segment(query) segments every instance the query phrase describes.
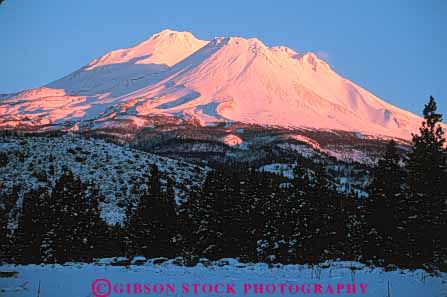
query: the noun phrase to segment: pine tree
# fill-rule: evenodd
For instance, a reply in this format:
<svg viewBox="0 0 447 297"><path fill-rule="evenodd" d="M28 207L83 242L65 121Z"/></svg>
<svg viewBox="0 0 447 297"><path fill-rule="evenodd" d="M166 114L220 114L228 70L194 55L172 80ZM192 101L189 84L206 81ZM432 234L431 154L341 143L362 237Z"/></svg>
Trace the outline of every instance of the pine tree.
<svg viewBox="0 0 447 297"><path fill-rule="evenodd" d="M24 194L24 198L20 216L17 228L14 233L14 239L15 261L19 263L41 263L41 246L46 231L51 224L50 217L50 208L51 206L49 202L50 198L48 191L44 188L39 188Z"/></svg>
<svg viewBox="0 0 447 297"><path fill-rule="evenodd" d="M177 229L176 228L176 205L175 198L174 179L167 177L166 191L161 191L153 198L149 216L150 216L154 237L154 241L153 245L154 249L154 256L174 257L176 254L176 243L175 245ZM154 187L155 191L161 189L158 187Z"/></svg>
<svg viewBox="0 0 447 297"><path fill-rule="evenodd" d="M222 216L218 213L223 210L223 203L225 195L224 185L226 185L225 177L222 171L218 170L214 170L209 172L205 180L201 194L200 194L192 199L192 222L194 230L192 238L194 246L193 255L199 257L205 257L211 259L218 259L224 257L224 252L222 244L224 239L222 227Z"/></svg>
<svg viewBox="0 0 447 297"><path fill-rule="evenodd" d="M339 249L339 243L346 242L345 233L346 235L346 219L344 215L345 208L339 207L337 203L339 198L332 185L328 180L324 166L321 164L316 167L315 173L311 182L309 191L306 195L310 198L309 209L311 212L309 224L313 237L308 241L311 243L312 257L313 261L321 261L335 258ZM349 254L346 247L341 248Z"/></svg>
<svg viewBox="0 0 447 297"><path fill-rule="evenodd" d="M167 176L166 194L166 196L165 194L166 199L165 203L170 207L170 210L175 210L176 204L176 194L174 186L175 186L175 182L173 178L169 176L168 178Z"/></svg>
<svg viewBox="0 0 447 297"><path fill-rule="evenodd" d="M84 188L84 194L79 209L78 231L79 231L76 241L76 247L79 251L80 260L88 262L97 257L103 257L107 252L113 255L114 243L114 239L111 233L111 229L100 216L100 212L99 201L104 200L95 184L92 182L87 184L83 184Z"/></svg>
<svg viewBox="0 0 447 297"><path fill-rule="evenodd" d="M262 234L257 240L257 250L258 260L270 262L290 263L298 261L305 258L305 250L304 243L309 230L309 214L306 194L309 188L310 178L307 171L302 167L294 167L295 178L293 182L294 187L289 190L280 188L278 180L271 176L261 176L261 183L257 185L259 198L263 200L259 204L259 212L264 216L257 219L263 221Z"/></svg>
<svg viewBox="0 0 447 297"><path fill-rule="evenodd" d="M155 198L160 199L161 197L161 192L160 177L160 173L157 165L155 164L154 163L151 167L150 172L151 177L150 178L150 183L149 187L152 197Z"/></svg>
<svg viewBox="0 0 447 297"><path fill-rule="evenodd" d="M0 201L2 201L2 207L0 207L0 261L10 262L16 259L19 254L15 247L15 243L17 239L14 235L14 229L10 228L9 224L11 216L13 209L13 205L16 205L17 201L19 198L20 187L18 185L14 185L11 192L7 193L0 194ZM0 192L2 189L4 183L0 182Z"/></svg>
<svg viewBox="0 0 447 297"><path fill-rule="evenodd" d="M178 232L176 207L177 208L176 200L175 181L173 178L168 176L167 179L166 192L162 195L166 198L163 200L164 216L162 222L166 231L168 232L162 233L163 237L161 240L165 242L166 244L165 250L166 256L172 257L176 255L179 240L181 236Z"/></svg>
<svg viewBox="0 0 447 297"><path fill-rule="evenodd" d="M128 256L143 255L148 255L150 246L154 239L152 236L152 233L149 214L149 209L151 206L151 197L147 191L140 198L137 208L135 212L131 212L132 217L129 220L128 231L129 229L129 237Z"/></svg>
<svg viewBox="0 0 447 297"><path fill-rule="evenodd" d="M378 164L375 168L373 172L373 176L371 184L369 188L370 193L374 196L378 196L388 198L388 200L392 200L394 196L402 192L404 183L404 171L401 165L401 159L398 153L396 141L392 140L387 144L383 158L378 161Z"/></svg>
<svg viewBox="0 0 447 297"><path fill-rule="evenodd" d="M383 158L379 160L377 165L373 171L372 181L369 187L369 196L366 200L366 213L367 217L366 224L368 236L365 239L365 253L368 258L372 258L376 260L384 260L387 262L397 262L393 258L398 247L404 248L402 240L398 240L399 234L397 227L399 223L398 212L398 206L402 204L405 178L404 170L401 165L401 159L398 153L395 140L391 140L387 145Z"/></svg>
<svg viewBox="0 0 447 297"><path fill-rule="evenodd" d="M199 258L195 245L197 244L196 237L196 228L198 224L197 219L197 213L199 209L199 205L202 200L202 190L199 186L190 191L187 200L179 206L178 222L177 220L179 231L181 235L177 244L179 253L185 258L187 262L191 264L195 264Z"/></svg>
<svg viewBox="0 0 447 297"><path fill-rule="evenodd" d="M54 254L46 258L56 262L77 261L91 261L95 254L95 250L102 246L102 242L98 240L106 230L105 224L100 217L100 213L98 203L99 197L96 187L82 182L79 178L75 177L71 171L66 171L56 182L51 195L51 226L47 229L46 242L46 246L52 250Z"/></svg>
<svg viewBox="0 0 447 297"><path fill-rule="evenodd" d="M84 208L82 203L84 199L83 194L83 186L80 180L75 177L71 171L66 170L60 178L56 182L51 195L51 206L52 212L51 216L52 222L51 228L47 230L53 242L47 244L54 249L54 253L50 258L57 262L76 261L80 251L76 248L77 244L76 240L79 240L79 234L78 221L80 217L81 208Z"/></svg>
<svg viewBox="0 0 447 297"><path fill-rule="evenodd" d="M167 193L161 192L160 175L157 165L153 164L150 171L151 175L148 184L148 191L142 195L136 211L130 221L129 229L132 246L130 252L132 255L141 254L147 257L174 256L174 245L172 241L174 236L174 232L176 220L175 213L175 192L173 186L173 180L167 181L169 182Z"/></svg>
<svg viewBox="0 0 447 297"><path fill-rule="evenodd" d="M56 235L54 229L51 228L43 234L41 243L40 244L40 262L47 263L54 263L56 262L55 255L56 254L55 245Z"/></svg>
<svg viewBox="0 0 447 297"><path fill-rule="evenodd" d="M444 146L445 143L444 132L440 124L442 120L442 115L436 112L436 102L431 96L423 111L424 119L419 130L421 134L413 134L413 146L412 150L408 155L408 162L407 166L409 173L408 177L410 189L415 194L427 197L430 195L437 195L446 191L445 179L446 165L446 152Z"/></svg>
<svg viewBox="0 0 447 297"><path fill-rule="evenodd" d="M9 248L7 234L8 236L8 227L7 229L8 220L7 211L1 205L0 207L0 264L1 262L5 262L9 259L8 258L7 252ZM0 199L4 198L0 196Z"/></svg>
<svg viewBox="0 0 447 297"><path fill-rule="evenodd" d="M423 111L424 119L417 135L413 135L413 147L408 156L408 164L407 162L409 192L407 204L408 210L402 219L405 225L404 227L409 234L409 241L411 245L411 249L409 255L417 263L424 263L433 261L435 256L445 258L445 233L446 227L445 222L447 214L447 154L444 146L445 144L444 132L440 124L442 120L442 115L436 112L436 102L432 96L429 101L425 106ZM440 249L444 251L440 255Z"/></svg>

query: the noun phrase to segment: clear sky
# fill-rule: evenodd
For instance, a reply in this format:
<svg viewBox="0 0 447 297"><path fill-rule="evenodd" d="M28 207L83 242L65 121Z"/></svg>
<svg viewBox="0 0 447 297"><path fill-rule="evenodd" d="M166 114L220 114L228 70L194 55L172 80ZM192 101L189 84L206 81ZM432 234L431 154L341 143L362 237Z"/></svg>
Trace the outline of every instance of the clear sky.
<svg viewBox="0 0 447 297"><path fill-rule="evenodd" d="M129 47L166 28L192 32L197 38L210 39L216 36L230 36L257 37L270 46L285 45L299 52L312 51L319 53L337 72L389 102L419 114L429 95L435 96L440 110L447 118L447 0L384 0L354 1L336 0L318 1L281 0L269 1L234 0L218 1L168 0L162 1L140 0L117 1L113 0L39 0L6 0L0 7L0 93L7 93L43 85L76 70L93 59L113 49Z"/></svg>

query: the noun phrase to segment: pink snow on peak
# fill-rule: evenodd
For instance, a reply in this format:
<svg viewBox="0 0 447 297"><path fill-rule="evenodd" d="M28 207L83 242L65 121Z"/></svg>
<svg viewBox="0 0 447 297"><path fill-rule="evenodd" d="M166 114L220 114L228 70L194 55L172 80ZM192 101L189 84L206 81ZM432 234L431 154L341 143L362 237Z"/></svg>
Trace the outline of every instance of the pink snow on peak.
<svg viewBox="0 0 447 297"><path fill-rule="evenodd" d="M37 125L47 122L78 121L92 119L106 122L118 116L137 120L138 116L155 115L167 115L194 118L204 125L222 121L236 121L266 125L356 131L371 135L381 135L409 139L423 120L418 116L387 103L354 83L338 75L327 63L311 52L300 53L285 46L267 47L260 39L236 37L217 37L209 41L197 39L191 32L180 32L167 29L153 35L148 39L133 47L111 51L80 69L44 87L0 98L0 126L11 125L11 117L17 123L25 119Z"/></svg>
<svg viewBox="0 0 447 297"><path fill-rule="evenodd" d="M88 71L97 67L113 64L125 63L133 61L137 64L161 64L171 66L177 63L193 53L209 42L198 39L190 32L180 32L167 29L153 35L148 39L139 44L134 47L112 51L101 57L91 62L87 67Z"/></svg>

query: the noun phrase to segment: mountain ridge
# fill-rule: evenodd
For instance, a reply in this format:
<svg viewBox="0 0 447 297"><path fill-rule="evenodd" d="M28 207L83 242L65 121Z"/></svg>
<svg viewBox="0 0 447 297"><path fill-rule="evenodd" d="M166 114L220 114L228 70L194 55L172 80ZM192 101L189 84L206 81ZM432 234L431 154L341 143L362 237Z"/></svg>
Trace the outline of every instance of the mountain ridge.
<svg viewBox="0 0 447 297"><path fill-rule="evenodd" d="M100 121L107 126L107 120L123 114L136 117L135 124L140 127L145 125L144 117L155 115L164 115L195 119L202 125L210 125L219 122L243 122L264 125L357 131L371 135L382 135L408 139L417 131L422 119L416 115L387 103L351 81L340 76L327 63L311 52L299 53L285 46L268 47L257 38L227 37L216 37L210 41L200 40L189 32L179 32L167 29L153 35L148 39L130 48L114 50L92 61L80 69L43 87L4 96L0 103L0 127L11 128L27 125L38 128L45 125L55 129L85 121Z"/></svg>

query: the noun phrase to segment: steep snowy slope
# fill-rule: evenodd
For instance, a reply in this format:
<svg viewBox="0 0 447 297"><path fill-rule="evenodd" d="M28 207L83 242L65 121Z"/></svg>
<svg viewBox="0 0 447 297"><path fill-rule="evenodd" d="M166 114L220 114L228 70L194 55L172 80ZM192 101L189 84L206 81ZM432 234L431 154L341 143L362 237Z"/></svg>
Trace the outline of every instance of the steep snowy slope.
<svg viewBox="0 0 447 297"><path fill-rule="evenodd" d="M189 32L177 32L169 30L164 30L132 48L116 50L108 53L76 71L43 87L25 91L0 97L0 127L14 127L22 125L34 126L51 125L69 122L74 122L101 117L112 107L121 104L116 100L119 95L127 94L158 81L163 77L163 72L174 64L182 60L203 46L208 42L197 39Z"/></svg>
<svg viewBox="0 0 447 297"><path fill-rule="evenodd" d="M145 126L144 117L155 115L170 115L197 119L202 125L221 121L237 121L257 124L357 131L372 135L385 135L408 139L420 124L421 118L385 102L348 80L335 73L328 64L312 53L300 54L284 46L268 47L259 40L234 37L224 38L218 37L209 42L197 39L190 33L165 30L132 48L113 51L93 61L81 69L42 88L7 96L0 100L0 127L25 125L36 126L62 124L70 126L80 121L86 122L99 120L103 123L123 115L132 116L138 126Z"/></svg>
<svg viewBox="0 0 447 297"><path fill-rule="evenodd" d="M99 58L94 60L81 69L61 79L47 85L47 87L58 89L63 89L68 92L73 92L79 94L97 95L99 93L109 92L114 96L121 93L129 92L133 89L160 79L159 74L173 65L184 59L205 45L207 41L196 39L190 32L177 32L170 30L164 30L159 33L152 36L147 40L131 48L112 51Z"/></svg>

